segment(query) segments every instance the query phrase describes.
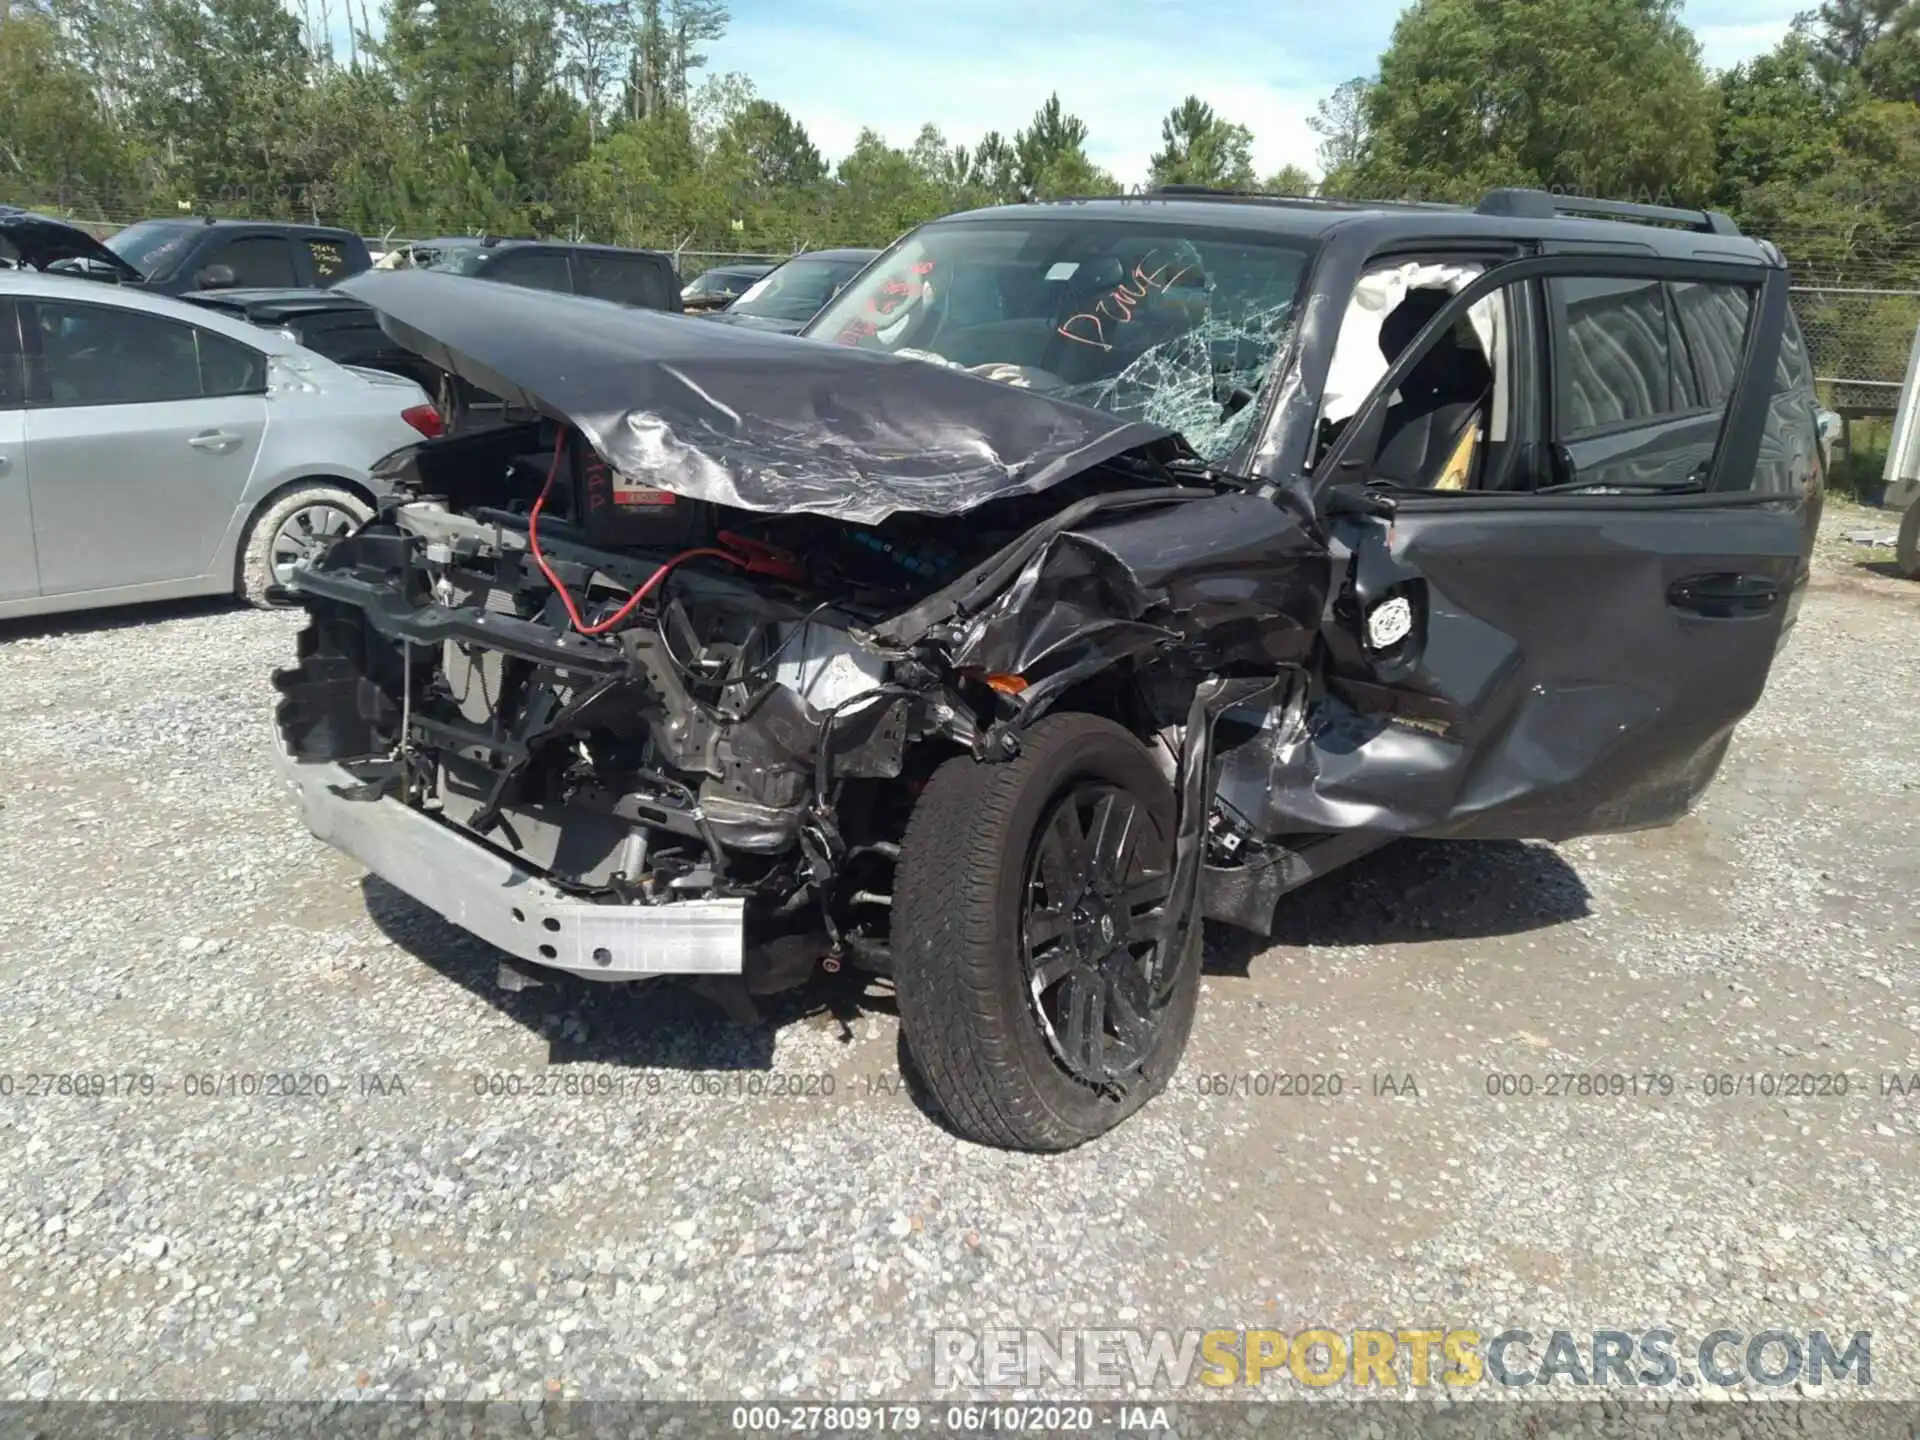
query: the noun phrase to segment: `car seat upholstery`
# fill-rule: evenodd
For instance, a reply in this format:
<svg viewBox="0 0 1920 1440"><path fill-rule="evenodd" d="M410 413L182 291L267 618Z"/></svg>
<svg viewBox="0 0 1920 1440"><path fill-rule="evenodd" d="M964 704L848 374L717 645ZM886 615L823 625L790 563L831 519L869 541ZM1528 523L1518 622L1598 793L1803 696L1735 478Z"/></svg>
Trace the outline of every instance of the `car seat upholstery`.
<svg viewBox="0 0 1920 1440"><path fill-rule="evenodd" d="M1478 342L1464 325L1456 325L1429 347L1398 387L1398 398L1387 410L1373 470L1375 477L1408 487L1431 485L1455 451L1466 428L1476 422L1491 391L1492 370ZM1452 297L1445 289L1413 289L1382 322L1379 344L1390 366L1420 331Z"/></svg>

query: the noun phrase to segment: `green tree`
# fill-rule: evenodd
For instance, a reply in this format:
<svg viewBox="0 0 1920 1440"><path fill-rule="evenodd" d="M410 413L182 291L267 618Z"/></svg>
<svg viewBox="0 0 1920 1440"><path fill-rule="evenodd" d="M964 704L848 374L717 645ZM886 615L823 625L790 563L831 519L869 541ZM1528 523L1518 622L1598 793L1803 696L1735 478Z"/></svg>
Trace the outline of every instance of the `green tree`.
<svg viewBox="0 0 1920 1440"><path fill-rule="evenodd" d="M1859 75L1869 50L1897 28L1910 28L1912 22L1901 13L1912 9L1911 0L1824 0L1811 16L1801 16L1800 27L1814 37L1814 61L1829 84L1838 87L1849 83Z"/></svg>
<svg viewBox="0 0 1920 1440"><path fill-rule="evenodd" d="M1421 0L1401 17L1381 61L1379 81L1366 92L1364 145L1353 170L1353 186L1361 195L1466 200L1497 184L1534 185L1617 198L1693 200L1709 191L1712 176L1714 95L1699 63L1697 43L1679 19L1679 0Z"/></svg>
<svg viewBox="0 0 1920 1440"><path fill-rule="evenodd" d="M758 97L745 105L726 125L720 134L720 146L738 159L749 185L761 195L805 190L822 182L827 176L827 164L801 124L782 106Z"/></svg>
<svg viewBox="0 0 1920 1440"><path fill-rule="evenodd" d="M0 27L0 188L10 195L51 200L69 197L72 203L99 202L131 180L132 158L120 133L97 98L91 78L64 54L54 22L44 14L17 10Z"/></svg>
<svg viewBox="0 0 1920 1440"><path fill-rule="evenodd" d="M940 212L939 193L930 185L909 154L888 144L875 130L862 130L852 150L840 162L837 172L839 199L835 214L841 238L863 237L871 243L884 243Z"/></svg>
<svg viewBox="0 0 1920 1440"><path fill-rule="evenodd" d="M691 72L704 67L708 56L699 47L723 35L730 16L721 0L634 0L634 29L628 77L628 114L635 120L652 118L668 107L689 108L692 97Z"/></svg>
<svg viewBox="0 0 1920 1440"><path fill-rule="evenodd" d="M51 0L48 9L58 26L66 56L91 79L98 107L124 127L132 124L132 110L149 89L161 44L156 27L155 8L141 0Z"/></svg>
<svg viewBox="0 0 1920 1440"><path fill-rule="evenodd" d="M1318 192L1318 185L1305 169L1297 165L1287 164L1262 181L1258 187L1261 193L1272 195L1295 196L1311 196Z"/></svg>
<svg viewBox="0 0 1920 1440"><path fill-rule="evenodd" d="M628 61L631 24L627 0L559 0L556 15L561 27L564 58L562 71L579 93L589 131L589 147L597 141L601 124L606 120L613 88Z"/></svg>
<svg viewBox="0 0 1920 1440"><path fill-rule="evenodd" d="M1084 149L1088 133L1085 122L1065 112L1056 92L1040 107L1026 128L1016 133L1011 143L1014 198L1030 200L1096 193L1116 189L1113 178L1091 162Z"/></svg>
<svg viewBox="0 0 1920 1440"><path fill-rule="evenodd" d="M1879 38L1866 51L1861 62L1860 81L1869 95L1884 100L1920 104L1920 27L1907 27L1895 30ZM1915 0L1904 15L1920 16L1920 0Z"/></svg>
<svg viewBox="0 0 1920 1440"><path fill-rule="evenodd" d="M1224 120L1197 96L1189 95L1164 118L1161 126L1163 149L1151 156L1150 177L1154 184L1195 184L1244 190L1252 188L1254 177L1251 158L1252 132L1245 126Z"/></svg>
<svg viewBox="0 0 1920 1440"><path fill-rule="evenodd" d="M563 84L564 52L556 14L548 0L392 0L384 35L374 51L393 81L401 110L379 122L412 127L426 152L445 157L457 149L475 174L491 178L505 172L507 186L543 189L587 152L589 137L584 108ZM462 183L449 180L450 193L460 193Z"/></svg>
<svg viewBox="0 0 1920 1440"><path fill-rule="evenodd" d="M1718 80L1714 202L1744 221L1759 218L1759 197L1773 186L1796 192L1836 166L1840 152L1835 105L1820 80L1816 51L1806 38L1791 34L1776 50L1725 71ZM1760 207L1778 216L1778 197Z"/></svg>
<svg viewBox="0 0 1920 1440"><path fill-rule="evenodd" d="M1023 198L1020 175L1020 161L1015 145L996 130L987 133L975 146L969 168L970 183L976 188L982 203L1008 203Z"/></svg>
<svg viewBox="0 0 1920 1440"><path fill-rule="evenodd" d="M1321 138L1318 155L1323 177L1321 192L1332 195L1345 195L1352 180L1354 168L1365 150L1368 136L1368 94L1375 81L1362 77L1355 77L1343 82L1328 96L1321 99L1308 123Z"/></svg>

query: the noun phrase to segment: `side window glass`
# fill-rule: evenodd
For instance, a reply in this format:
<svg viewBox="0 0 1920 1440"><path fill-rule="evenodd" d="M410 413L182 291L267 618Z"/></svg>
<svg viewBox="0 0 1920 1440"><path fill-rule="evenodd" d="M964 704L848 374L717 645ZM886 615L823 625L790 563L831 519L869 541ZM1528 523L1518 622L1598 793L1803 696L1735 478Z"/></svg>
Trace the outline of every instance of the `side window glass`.
<svg viewBox="0 0 1920 1440"><path fill-rule="evenodd" d="M672 290L663 267L645 260L619 256L581 254L574 257L579 293L631 306L663 310L673 307Z"/></svg>
<svg viewBox="0 0 1920 1440"><path fill-rule="evenodd" d="M567 292L571 290L567 258L564 253L548 251L502 255L487 272L490 278L528 288Z"/></svg>
<svg viewBox="0 0 1920 1440"><path fill-rule="evenodd" d="M192 326L120 308L35 301L30 310L38 344L36 395L47 404L69 406L167 402L200 397L199 359Z"/></svg>
<svg viewBox="0 0 1920 1440"><path fill-rule="evenodd" d="M0 301L0 408L16 408L24 404L24 377L17 316L14 305Z"/></svg>
<svg viewBox="0 0 1920 1440"><path fill-rule="evenodd" d="M230 338L201 329L197 333L201 394L210 397L264 393L266 388L266 365L264 355Z"/></svg>
<svg viewBox="0 0 1920 1440"><path fill-rule="evenodd" d="M1732 395L1745 347L1751 304L1751 292L1736 286L1684 282L1670 287L1701 388L1701 404L1714 409L1724 408Z"/></svg>
<svg viewBox="0 0 1920 1440"><path fill-rule="evenodd" d="M234 240L214 252L200 267L203 271L211 265L225 265L234 272L234 288L259 288L292 287L298 284L288 240L275 236L252 236Z"/></svg>
<svg viewBox="0 0 1920 1440"><path fill-rule="evenodd" d="M1557 429L1565 439L1616 426L1647 422L1692 408L1687 387L1675 383L1675 376L1688 364L1684 350L1677 350L1671 334L1664 285L1656 280L1577 277L1548 281L1555 312L1565 317L1558 348Z"/></svg>
<svg viewBox="0 0 1920 1440"><path fill-rule="evenodd" d="M302 242L306 248L310 263L317 279L325 285L347 274L347 262L341 246L337 241L320 238L308 238Z"/></svg>
<svg viewBox="0 0 1920 1440"><path fill-rule="evenodd" d="M1737 285L1672 285L1640 278L1585 276L1548 281L1557 328L1552 349L1556 403L1549 455L1556 489L1594 494L1683 492L1702 488L1711 476L1725 412L1740 373L1752 293Z"/></svg>
<svg viewBox="0 0 1920 1440"><path fill-rule="evenodd" d="M1524 313L1516 286L1484 295L1424 347L1415 364L1387 400L1369 471L1371 479L1404 487L1443 490L1529 488L1530 480L1519 472L1524 409L1517 394L1517 328ZM1357 282L1341 324L1329 370L1315 445L1314 462L1337 439L1421 331L1484 268L1478 263L1415 261L1390 263L1366 272Z"/></svg>

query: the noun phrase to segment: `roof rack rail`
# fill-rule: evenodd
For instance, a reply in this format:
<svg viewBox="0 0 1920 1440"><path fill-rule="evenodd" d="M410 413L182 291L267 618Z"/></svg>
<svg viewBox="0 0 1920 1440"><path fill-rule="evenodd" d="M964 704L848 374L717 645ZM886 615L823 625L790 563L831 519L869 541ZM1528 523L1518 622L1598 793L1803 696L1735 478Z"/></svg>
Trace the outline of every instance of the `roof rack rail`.
<svg viewBox="0 0 1920 1440"><path fill-rule="evenodd" d="M1550 219L1565 215L1680 225L1697 232L1736 237L1741 233L1732 219L1722 212L1559 194L1530 188L1500 188L1489 191L1476 206L1476 213L1530 219Z"/></svg>
<svg viewBox="0 0 1920 1440"><path fill-rule="evenodd" d="M1169 195L1183 195L1229 197L1249 197L1254 193L1233 188L1194 183L1162 183L1152 187L1151 193Z"/></svg>
<svg viewBox="0 0 1920 1440"><path fill-rule="evenodd" d="M1241 190L1190 183L1169 183L1155 186L1143 193L1174 198L1209 198L1256 204L1317 206L1331 209L1360 210L1380 208L1399 209L1458 210L1463 207L1443 202L1366 200L1322 195L1288 195L1275 192Z"/></svg>

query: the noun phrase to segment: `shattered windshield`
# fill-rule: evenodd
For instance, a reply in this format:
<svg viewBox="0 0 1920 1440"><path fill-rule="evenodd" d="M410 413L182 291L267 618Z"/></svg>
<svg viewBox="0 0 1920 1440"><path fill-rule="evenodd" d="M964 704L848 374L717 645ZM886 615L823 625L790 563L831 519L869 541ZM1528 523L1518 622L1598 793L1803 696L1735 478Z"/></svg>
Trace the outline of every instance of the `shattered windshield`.
<svg viewBox="0 0 1920 1440"><path fill-rule="evenodd" d="M806 329L809 337L946 364L1177 431L1206 459L1221 460L1244 438L1260 407L1253 404L1290 335L1296 297L1311 251L1299 238L1158 222L1144 215L1119 220L1074 216L934 223L911 234L832 301Z"/></svg>

